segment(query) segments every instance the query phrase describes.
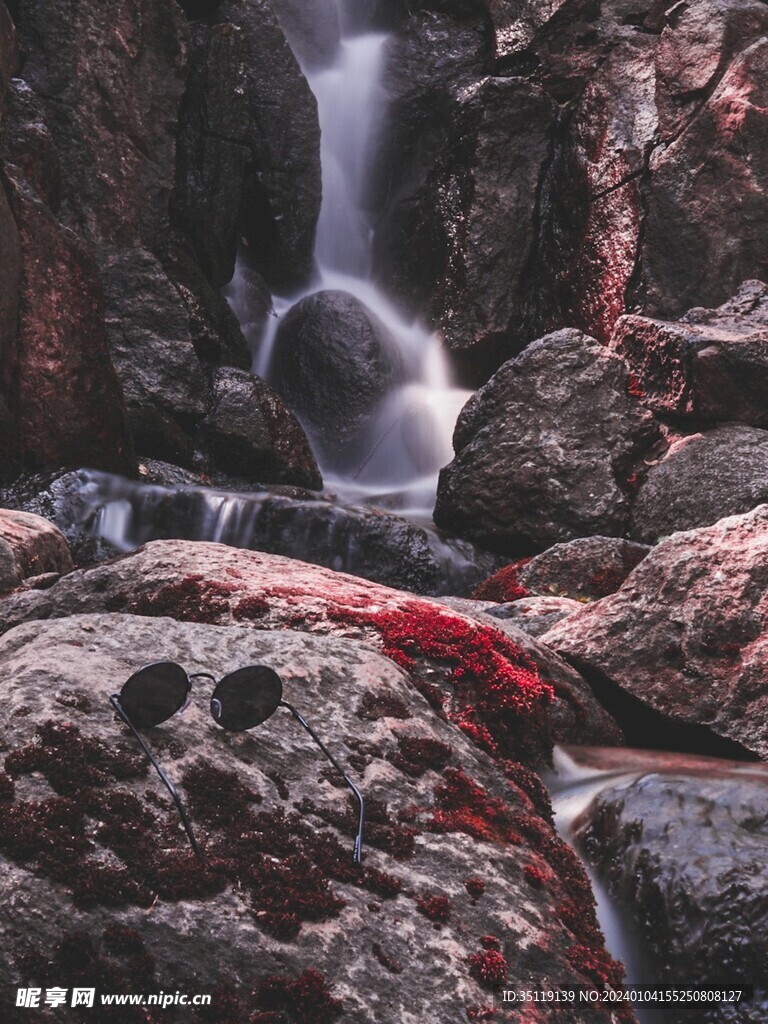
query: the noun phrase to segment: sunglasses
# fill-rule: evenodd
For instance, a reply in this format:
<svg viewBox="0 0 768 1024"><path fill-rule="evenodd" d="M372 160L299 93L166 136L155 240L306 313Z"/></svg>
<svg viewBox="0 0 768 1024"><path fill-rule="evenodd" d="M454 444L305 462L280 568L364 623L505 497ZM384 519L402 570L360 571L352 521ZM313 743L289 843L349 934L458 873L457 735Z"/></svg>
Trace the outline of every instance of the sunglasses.
<svg viewBox="0 0 768 1024"><path fill-rule="evenodd" d="M299 712L283 698L282 680L273 669L262 665L247 666L227 674L219 681L208 672L188 674L178 663L164 661L150 664L131 675L119 693L110 696L110 702L121 719L129 727L173 799L194 852L204 861L205 856L195 836L188 817L175 786L155 758L138 730L158 726L186 708L191 700L192 679L207 678L215 684L210 700L210 711L215 722L227 732L243 732L262 724L280 707L287 709L311 737L341 776L354 795L359 808L358 827L353 850L353 863L361 864L365 813L363 795L342 767Z"/></svg>

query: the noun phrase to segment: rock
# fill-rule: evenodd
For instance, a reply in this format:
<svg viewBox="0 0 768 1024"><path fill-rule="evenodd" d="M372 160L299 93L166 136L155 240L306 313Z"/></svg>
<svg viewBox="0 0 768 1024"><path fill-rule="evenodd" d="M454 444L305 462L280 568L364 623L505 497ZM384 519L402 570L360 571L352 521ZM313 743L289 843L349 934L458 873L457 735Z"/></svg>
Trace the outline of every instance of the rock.
<svg viewBox="0 0 768 1024"><path fill-rule="evenodd" d="M232 478L212 481L220 489L212 491L209 480L150 462L144 480L160 486L150 487L115 477L85 472L61 511L71 516L78 529L92 533L95 522L101 524L103 536L124 551L155 539L217 540L238 548L264 551L296 558L402 589L425 594L465 593L498 562L495 557L464 542L441 538L435 531L376 508L339 506L324 495L285 486L262 486L259 492L241 485L239 490L231 490L239 482ZM36 507L23 495L24 507Z"/></svg>
<svg viewBox="0 0 768 1024"><path fill-rule="evenodd" d="M635 390L647 406L666 416L742 422L761 427L768 426L766 403L768 392L768 285L755 280L744 283L733 298L717 309L692 309L678 322L666 322L638 316L621 317L610 344L630 365L636 383Z"/></svg>
<svg viewBox="0 0 768 1024"><path fill-rule="evenodd" d="M214 287L222 285L232 277L238 240L244 236L253 263L274 290L287 293L307 284L313 268L313 244L321 196L317 105L267 1L227 0L216 9L216 24L195 27L189 84L181 117L177 182L174 204L174 219L191 240L200 263Z"/></svg>
<svg viewBox="0 0 768 1024"><path fill-rule="evenodd" d="M22 626L0 640L0 672L10 682L0 714L0 733L6 750L0 839L6 883L14 898L0 912L1 977L4 984L78 985L106 975L114 991L210 991L234 1021L298 1004L306 1020L375 1022L415 1019L454 1024L457 1013L488 1005L492 968L499 984L544 984L553 970L565 986L621 977L603 948L584 871L546 819L545 793L531 772L509 765L509 779L424 701L405 672L365 645L348 640L117 615L96 615ZM224 734L206 710L211 685L196 681L190 708L147 735L149 745L178 786L208 861L196 861L163 787L107 700L129 675L154 656L176 660L188 670L223 674L253 662L274 666L284 681L285 693L359 783L369 807L362 869L351 864L354 811L344 785L305 732L283 709L249 735ZM573 1024L629 1024L632 1015L588 1006L572 1016ZM207 1012L165 1010L169 1022L202 1021ZM540 1012L543 1024L566 1020L559 1008ZM440 965L439 992L433 986L435 963Z"/></svg>
<svg viewBox="0 0 768 1024"><path fill-rule="evenodd" d="M0 591L6 591L18 586L26 579L48 573L61 574L69 572L74 568L68 546L64 537L54 525L41 517L21 512L0 509Z"/></svg>
<svg viewBox="0 0 768 1024"><path fill-rule="evenodd" d="M364 436L378 405L401 377L402 369L396 343L380 320L357 299L343 291L324 291L312 294L293 306L283 319L277 334L269 375L277 391L306 427L324 462L336 466L357 466L365 453Z"/></svg>
<svg viewBox="0 0 768 1024"><path fill-rule="evenodd" d="M448 15L425 14L413 19L390 53L385 83L393 96L381 145L398 158L381 164L379 192L380 213L375 236L375 271L386 288L416 314L428 310L451 350L472 352L471 367L477 377L477 363L498 365L498 350L523 315L527 296L522 280L537 237L532 217L516 213L531 206L550 150L554 108L538 87L519 79L486 78L490 59L486 19L456 21Z"/></svg>
<svg viewBox="0 0 768 1024"><path fill-rule="evenodd" d="M322 488L322 479L307 439L300 425L273 390L262 380L243 370L224 368L216 372L213 379L213 405L203 425L204 435L214 454L217 466L229 473L267 483L285 483L315 489Z"/></svg>
<svg viewBox="0 0 768 1024"><path fill-rule="evenodd" d="M64 229L9 163L5 168L12 212L17 226L22 265L21 270L17 350L12 354L13 384L9 405L14 414L25 467L38 469L82 465L131 474L136 466L126 423L123 396L109 357L104 328L102 296L98 281L98 271L89 253L71 231Z"/></svg>
<svg viewBox="0 0 768 1024"><path fill-rule="evenodd" d="M668 748L715 753L729 744L732 749L768 756L768 689L764 677L766 635L762 610L768 567L768 507L762 505L748 514L726 518L709 527L675 534L657 544L616 593L588 606L553 628L541 638L597 686L601 698L634 743L641 728L647 745L649 717L640 718L644 706L656 712L657 737L666 729L665 743L681 743ZM630 729L633 716L637 727Z"/></svg>
<svg viewBox="0 0 768 1024"><path fill-rule="evenodd" d="M520 585L532 595L556 595L580 601L599 599L618 590L628 576L650 550L649 546L617 538L596 536L580 538L566 543L556 545L521 566L518 576ZM633 503L633 514L636 507Z"/></svg>
<svg viewBox="0 0 768 1024"><path fill-rule="evenodd" d="M747 512L768 500L768 431L737 425L725 425L714 430L685 438L671 449L664 459L650 469L637 494L630 517L630 534L641 540L654 543L661 537L677 531L710 525L725 517Z"/></svg>
<svg viewBox="0 0 768 1024"><path fill-rule="evenodd" d="M3 267L3 285L0 289L0 482L13 476L18 470L18 460L20 453L20 439L18 435L18 427L10 407L13 400L14 371L17 355L17 332L21 277L21 255L18 230L4 190L0 189L0 262Z"/></svg>
<svg viewBox="0 0 768 1024"><path fill-rule="evenodd" d="M62 172L59 154L45 120L45 112L40 100L23 79L16 78L12 81L2 121L2 131L0 135L0 159L14 165L17 175L25 179L28 185L54 214L59 211L61 200L61 184Z"/></svg>
<svg viewBox="0 0 768 1024"><path fill-rule="evenodd" d="M190 332L187 309L165 273L157 257L145 249L123 249L112 254L103 264L104 281L108 304L106 321L112 356L124 389L129 410L152 410L183 418L203 418L211 403L210 383L197 357ZM142 448L139 454L162 457L163 452Z"/></svg>
<svg viewBox="0 0 768 1024"><path fill-rule="evenodd" d="M762 866L767 853L768 775L757 770L748 775L723 772L714 761L707 775L648 774L629 785L607 789L598 795L581 834L587 856L631 921L632 931L651 955L657 984L676 984L679 978L710 980L725 975L734 981L745 979L756 986L755 999L738 1007L704 1006L665 1010L665 1020L678 1024L684 1022L758 1024L768 1013L766 957L768 942L768 888Z"/></svg>
<svg viewBox="0 0 768 1024"><path fill-rule="evenodd" d="M220 544L160 539L119 560L70 574L49 590L8 597L0 603L0 619L6 629L34 617L48 618L104 609L134 614L164 615L213 624L237 623L257 628L297 628L366 640L380 647L400 664L419 674L427 693L457 719L484 749L533 761L547 757L551 746L544 711L552 694L518 646L510 642L498 626L484 626L430 601L362 579L280 556L240 550Z"/></svg>
<svg viewBox="0 0 768 1024"><path fill-rule="evenodd" d="M765 253L750 226L768 218L767 128L765 81L768 64L768 8L756 0L734 4L724 0L701 0L667 11L667 26L660 38L657 62L660 123L659 138L651 158L636 300L650 315L673 319L692 306L724 302L743 279L760 275ZM725 191L716 186L725 175L730 185Z"/></svg>
<svg viewBox="0 0 768 1024"><path fill-rule="evenodd" d="M454 436L455 459L441 472L435 516L436 524L496 550L549 545L592 534L612 536L624 533L634 478L633 461L658 438L658 428L630 391L628 367L592 339L574 330L563 330L532 343L518 358L508 361L466 405L459 418Z"/></svg>
<svg viewBox="0 0 768 1024"><path fill-rule="evenodd" d="M30 0L21 6L19 24L20 45L25 55L24 78L42 102L46 120L62 162L62 219L92 244L110 248L139 247L159 252L166 245L169 226L168 204L174 181L176 114L183 93L188 32L185 18L174 0L116 0L108 22L85 0Z"/></svg>
<svg viewBox="0 0 768 1024"><path fill-rule="evenodd" d="M0 505L19 513L26 513L49 522L64 537L75 564L80 567L114 557L120 553L116 547L93 534L97 514L88 496L94 490L93 473L85 470L54 474L26 474L19 478L8 488L0 492Z"/></svg>
<svg viewBox="0 0 768 1024"><path fill-rule="evenodd" d="M5 4L0 2L0 121L4 118L6 100L11 78L17 68L19 57L14 22Z"/></svg>
<svg viewBox="0 0 768 1024"><path fill-rule="evenodd" d="M335 5L329 6L322 0L272 0L272 5L281 27L295 56L304 70L314 71L332 66L337 56L340 43L340 30L338 14Z"/></svg>
<svg viewBox="0 0 768 1024"><path fill-rule="evenodd" d="M526 628L522 621L513 621L511 616L499 613L499 606L489 606L484 602L455 597L442 597L440 603L479 622L503 631L528 657L543 677L551 683L554 689L554 698L548 710L548 717L553 739L558 744L598 744L606 746L622 745L624 741L622 732L610 715L601 706L587 683L573 668L547 648L537 642L531 630Z"/></svg>
<svg viewBox="0 0 768 1024"><path fill-rule="evenodd" d="M495 605L488 610L489 615L509 622L521 630L534 637L540 637L560 621L579 610L582 606L581 602L565 597L543 596L521 598L505 604Z"/></svg>

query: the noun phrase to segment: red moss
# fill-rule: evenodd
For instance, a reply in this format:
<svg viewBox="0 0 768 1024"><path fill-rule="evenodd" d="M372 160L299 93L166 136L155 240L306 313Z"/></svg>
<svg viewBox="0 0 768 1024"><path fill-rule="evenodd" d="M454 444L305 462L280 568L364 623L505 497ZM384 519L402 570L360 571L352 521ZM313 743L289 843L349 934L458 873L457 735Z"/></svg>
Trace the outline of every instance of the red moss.
<svg viewBox="0 0 768 1024"><path fill-rule="evenodd" d="M484 987L490 989L503 984L508 976L509 968L507 960L497 949L486 950L481 953L470 954L467 961L470 967L470 975Z"/></svg>
<svg viewBox="0 0 768 1024"><path fill-rule="evenodd" d="M472 599L505 603L531 596L531 592L519 582L519 573L531 560L531 558L523 558L506 566L478 585L471 594Z"/></svg>
<svg viewBox="0 0 768 1024"><path fill-rule="evenodd" d="M498 938L490 935L481 937L480 942L482 947L487 950L493 950L500 951L500 942Z"/></svg>
<svg viewBox="0 0 768 1024"><path fill-rule="evenodd" d="M523 869L524 876L530 885L535 888L542 888L546 884L550 877L550 873L538 866L534 865L526 865Z"/></svg>
<svg viewBox="0 0 768 1024"><path fill-rule="evenodd" d="M253 595L240 598L232 607L232 617L238 621L249 621L263 617L269 613L270 609L269 602L260 596Z"/></svg>
<svg viewBox="0 0 768 1024"><path fill-rule="evenodd" d="M435 788L436 807L429 825L430 830L436 832L463 832L476 838L492 842L517 843L520 838L514 827L515 818L501 799L491 796L478 784L459 769L447 769L444 776L444 783Z"/></svg>
<svg viewBox="0 0 768 1024"><path fill-rule="evenodd" d="M330 990L324 978L313 968L302 973L298 978L294 979L272 975L264 979L257 987L254 994L257 1009L277 1015L271 1019L278 1024L332 1024L342 1012L343 1006L341 1001L332 997ZM250 1020L263 1022L269 1018L261 1017L257 1012Z"/></svg>
<svg viewBox="0 0 768 1024"><path fill-rule="evenodd" d="M612 959L604 949L596 949L582 945L574 945L565 950L565 957L574 968L593 982L601 989L607 986L619 987L623 984L624 969L621 963Z"/></svg>
<svg viewBox="0 0 768 1024"><path fill-rule="evenodd" d="M543 710L553 696L553 688L539 677L537 669L524 652L500 631L458 616L449 610L424 602L409 601L396 611L360 612L346 610L330 614L331 619L374 630L379 634L385 654L413 675L416 682L429 686L434 685L424 678L424 661L449 669L452 688L448 717L466 731L491 754L537 761L547 756L550 742Z"/></svg>
<svg viewBox="0 0 768 1024"><path fill-rule="evenodd" d="M466 1011L468 1021L473 1022L479 1022L495 1020L495 1009L491 1006L477 1006L475 1007L468 1007Z"/></svg>
<svg viewBox="0 0 768 1024"><path fill-rule="evenodd" d="M366 691L356 711L357 717L367 721L376 721L385 717L390 717L402 720L409 719L411 715L406 705L399 697L389 693L375 693L371 691Z"/></svg>
<svg viewBox="0 0 768 1024"><path fill-rule="evenodd" d="M450 919L451 913L451 907L449 898L442 895L430 896L418 897L416 900L417 907L422 914L430 920L437 923L445 923Z"/></svg>
<svg viewBox="0 0 768 1024"><path fill-rule="evenodd" d="M97 740L83 737L77 727L69 724L59 724L49 720L36 729L36 740L9 754L4 762L7 773L16 777L38 771L45 776L55 791L64 795L72 795L87 787L108 785L111 781L138 778L147 775L147 762L142 754L109 746Z"/></svg>
<svg viewBox="0 0 768 1024"><path fill-rule="evenodd" d="M539 813L543 819L549 823L553 822L553 812L549 792L538 774L528 767L518 762L504 760L501 764L505 777L512 782L516 790L521 791L530 800L532 805Z"/></svg>
<svg viewBox="0 0 768 1024"><path fill-rule="evenodd" d="M3 771L0 771L0 802L12 802L15 797L15 785L11 777Z"/></svg>
<svg viewBox="0 0 768 1024"><path fill-rule="evenodd" d="M251 804L261 802L262 796L243 783L237 773L225 771L208 764L199 763L186 771L183 782L189 791L189 805L193 813L209 825L224 825L245 813Z"/></svg>
<svg viewBox="0 0 768 1024"><path fill-rule="evenodd" d="M182 580L161 586L154 592L130 598L120 594L107 601L106 611L120 611L128 607L133 614L151 616L168 616L184 621L212 624L220 623L229 612L232 595L238 593L242 588L235 584L228 584L206 579L202 574L191 574Z"/></svg>
<svg viewBox="0 0 768 1024"><path fill-rule="evenodd" d="M485 892L485 883L482 879L475 877L470 877L464 881L464 886L471 897L475 900L479 899Z"/></svg>
<svg viewBox="0 0 768 1024"><path fill-rule="evenodd" d="M406 774L412 777L420 777L425 771L430 770L438 771L444 767L454 754L450 746L434 739L405 736L398 736L398 752L388 754L387 759Z"/></svg>

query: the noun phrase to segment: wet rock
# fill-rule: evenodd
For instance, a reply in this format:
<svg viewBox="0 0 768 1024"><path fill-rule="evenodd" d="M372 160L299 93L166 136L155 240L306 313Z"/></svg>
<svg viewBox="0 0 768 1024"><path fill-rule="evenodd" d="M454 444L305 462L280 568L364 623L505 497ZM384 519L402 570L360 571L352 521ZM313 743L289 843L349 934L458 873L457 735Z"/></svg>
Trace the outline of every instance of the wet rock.
<svg viewBox="0 0 768 1024"><path fill-rule="evenodd" d="M746 281L734 297L717 309L695 308L674 323L637 316L621 317L610 344L629 364L637 382L636 391L651 409L668 416L743 422L762 427L768 426L766 399L768 395L768 285L757 281Z"/></svg>
<svg viewBox="0 0 768 1024"><path fill-rule="evenodd" d="M238 239L244 236L255 267L275 290L289 292L307 283L313 267L312 251L321 195L317 106L269 4L265 1L227 0L216 9L216 24L195 26L188 87L181 116L174 219L190 239L203 269L215 287L232 278Z"/></svg>
<svg viewBox="0 0 768 1024"><path fill-rule="evenodd" d="M59 575L70 571L74 568L68 546L64 537L54 525L41 517L26 513L0 509L0 591L6 591L18 586L28 578L50 573Z"/></svg>
<svg viewBox="0 0 768 1024"><path fill-rule="evenodd" d="M618 590L628 576L650 550L648 546L617 538L596 536L580 538L566 543L556 545L521 566L518 576L520 585L534 595L555 595L580 601L599 599Z"/></svg>
<svg viewBox="0 0 768 1024"><path fill-rule="evenodd" d="M593 915L590 887L575 856L555 835L534 776L510 765L510 779L423 699L408 674L368 646L349 640L115 615L96 615L22 626L0 641L0 671L11 683L0 716L5 751L1 840L5 878L14 899L0 911L1 980L16 985L11 951L24 947L24 981L70 986L105 970L116 989L215 991L238 1021L301 997L301 1013L313 1020L398 1021L412 1017L447 1024L490 1001L479 966L496 964L499 980L517 985L545 982L553 969L567 986L590 981L596 971L616 981L619 971L606 954ZM195 687L188 711L150 732L149 744L181 792L208 863L197 863L162 786L107 700L127 677L155 655L219 676L253 662L273 666L283 679L286 697L302 712L361 787L369 805L363 868L351 864L354 811L344 786L308 736L284 709L247 735L224 734L207 712L210 686ZM574 1015L545 1011L543 1023L628 1024L631 1018L588 1006ZM168 1021L203 1020L186 1006L182 1016L167 1008ZM440 963L440 991L429 984ZM13 841L25 821L24 844Z"/></svg>
<svg viewBox="0 0 768 1024"><path fill-rule="evenodd" d="M501 630L525 652L542 676L554 686L554 698L548 709L548 718L554 741L559 744L597 744L608 746L624 744L623 735L617 724L599 703L587 682L569 665L548 648L537 642L533 632L522 619L516 619L499 611L513 606L494 606L484 602L454 597L443 597L441 603L480 622ZM577 607L576 602L567 602Z"/></svg>
<svg viewBox="0 0 768 1024"><path fill-rule="evenodd" d="M322 479L305 434L299 424L274 391L262 380L243 370L222 368L213 375L213 405L203 425L203 434L214 455L217 467L235 475L266 483L286 483L318 490L322 485Z"/></svg>
<svg viewBox="0 0 768 1024"><path fill-rule="evenodd" d="M620 788L610 788L600 793L580 834L588 857L632 921L631 928L651 955L657 984L674 984L678 978L709 980L725 974L734 982L756 985L756 999L739 1007L715 1006L665 1009L665 1019L676 1024L687 1022L757 1024L768 1013L766 955L768 951L768 884L761 867L768 852L768 775L756 771L749 775L728 774L713 761L707 775L651 774Z"/></svg>
<svg viewBox="0 0 768 1024"><path fill-rule="evenodd" d="M292 487L263 485L257 494L239 478L216 479L217 491L210 488L211 481L149 463L145 480L158 486L149 487L106 475L83 472L80 476L80 492L73 495L74 507L67 509L80 525L79 529L91 530L97 517L103 526L105 535L125 550L158 539L218 540L236 547L285 555L416 593L466 593L498 563L495 557L464 542L440 537L437 532L376 508L339 506L322 495Z"/></svg>
<svg viewBox="0 0 768 1024"><path fill-rule="evenodd" d="M630 533L641 540L654 543L661 537L677 531L710 525L725 517L747 512L768 500L768 431L737 425L725 425L714 430L685 438L673 447L661 462L650 469L637 494L630 519Z"/></svg>
<svg viewBox="0 0 768 1024"><path fill-rule="evenodd" d="M92 474L85 470L54 474L26 474L20 477L10 486L0 492L0 505L19 513L27 513L47 521L64 536L76 566L80 567L114 557L120 553L117 548L93 534L96 516L93 504L89 499L89 490L93 489Z"/></svg>
<svg viewBox="0 0 768 1024"><path fill-rule="evenodd" d="M5 166L11 209L17 226L21 261L20 295L17 347L10 360L14 378L9 403L14 417L25 467L40 469L83 464L129 474L136 468L126 422L123 396L109 357L104 328L103 301L95 262L74 233L62 227L11 164Z"/></svg>
<svg viewBox="0 0 768 1024"><path fill-rule="evenodd" d="M183 13L173 0L118 0L106 22L92 5L81 0L33 0L21 6L19 24L20 46L25 55L24 78L43 103L46 121L62 160L62 218L92 244L111 247L140 246L157 252L166 245L169 225L168 205L174 178L176 119L183 90L188 31Z"/></svg>
<svg viewBox="0 0 768 1024"><path fill-rule="evenodd" d="M293 52L303 69L314 70L331 66L336 58L340 43L340 29L337 9L335 5L328 6L323 0L272 0L272 5L281 27Z"/></svg>
<svg viewBox="0 0 768 1024"><path fill-rule="evenodd" d="M54 214L58 212L61 200L61 167L59 154L45 120L45 112L41 101L23 79L17 78L12 80L2 121L2 131L0 135L0 159L14 165L16 171Z"/></svg>
<svg viewBox="0 0 768 1024"><path fill-rule="evenodd" d="M466 405L459 418L454 436L455 459L441 472L434 522L491 548L511 551L524 545L542 547L592 534L614 536L624 533L632 484L633 460L659 436L656 424L631 393L628 367L592 339L574 330L563 330L532 343L518 358L508 361Z"/></svg>
<svg viewBox="0 0 768 1024"><path fill-rule="evenodd" d="M756 0L733 4L725 0L700 0L669 10L657 57L660 125L660 140L651 157L637 301L651 316L676 317L692 306L724 302L743 278L760 275L764 253L750 225L768 218L766 75L768 68L768 8ZM730 187L722 191L716 184L726 175Z"/></svg>
<svg viewBox="0 0 768 1024"><path fill-rule="evenodd" d="M573 664L596 685L610 710L606 695L621 703L621 694L629 695L623 706L623 716L613 711L621 725L648 706L656 713L659 734L664 726L668 743L677 735L683 748L716 753L719 738L763 757L768 754L768 691L763 672L766 637L762 611L768 568L768 506L761 506L748 514L726 518L710 527L675 534L659 543L632 573L620 590L569 617L540 638Z"/></svg>
<svg viewBox="0 0 768 1024"><path fill-rule="evenodd" d="M488 610L488 614L496 618L507 620L521 630L534 637L541 636L558 623L581 608L581 602L565 597L543 596L525 597L505 604L495 605Z"/></svg>
<svg viewBox="0 0 768 1024"><path fill-rule="evenodd" d="M377 406L403 374L395 342L382 322L356 298L342 291L322 291L304 298L287 313L278 331L270 371L270 378L278 392L307 428L323 459L335 466L358 464L365 450L360 443L361 434L370 423Z"/></svg>

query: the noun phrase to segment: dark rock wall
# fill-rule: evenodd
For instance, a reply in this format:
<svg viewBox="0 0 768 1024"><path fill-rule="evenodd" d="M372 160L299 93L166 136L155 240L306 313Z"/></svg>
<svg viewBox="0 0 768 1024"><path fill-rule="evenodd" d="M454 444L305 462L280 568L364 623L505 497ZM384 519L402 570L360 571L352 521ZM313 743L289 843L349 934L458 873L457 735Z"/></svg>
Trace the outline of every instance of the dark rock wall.
<svg viewBox="0 0 768 1024"><path fill-rule="evenodd" d="M538 335L560 326L577 327L606 342L619 315L635 309L671 319L692 306L724 302L744 278L762 276L767 254L763 234L755 227L768 216L765 170L765 42L768 8L757 0L696 0L672 6L640 0L550 0L486 0L486 4L426 3L401 20L389 56L388 84L394 103L381 146L398 154L374 200L378 214L377 263L379 279L409 307L425 306L470 379L480 379ZM429 90L420 88L420 75L429 80Z"/></svg>

